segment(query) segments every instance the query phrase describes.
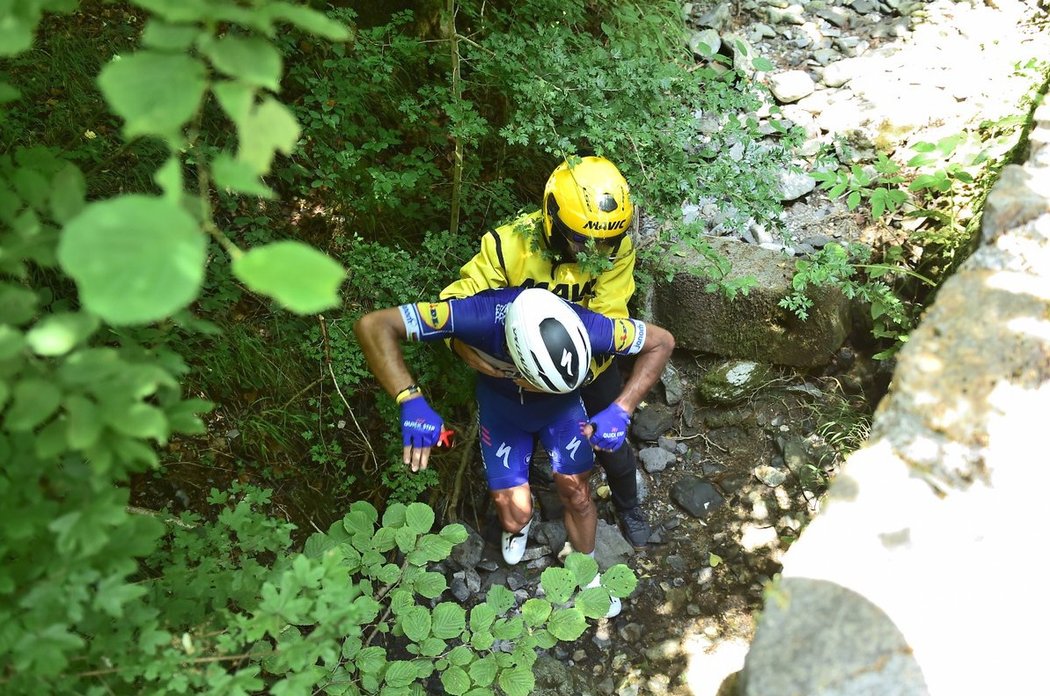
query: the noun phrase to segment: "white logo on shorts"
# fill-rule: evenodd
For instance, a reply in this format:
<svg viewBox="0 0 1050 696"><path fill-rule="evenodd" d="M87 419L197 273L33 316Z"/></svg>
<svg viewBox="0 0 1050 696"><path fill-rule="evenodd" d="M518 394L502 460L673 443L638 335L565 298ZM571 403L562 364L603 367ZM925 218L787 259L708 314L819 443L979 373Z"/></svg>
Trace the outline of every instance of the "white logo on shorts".
<svg viewBox="0 0 1050 696"><path fill-rule="evenodd" d="M509 456L512 450L513 449L504 442L498 447L496 454L497 457L502 458L504 468L509 469Z"/></svg>

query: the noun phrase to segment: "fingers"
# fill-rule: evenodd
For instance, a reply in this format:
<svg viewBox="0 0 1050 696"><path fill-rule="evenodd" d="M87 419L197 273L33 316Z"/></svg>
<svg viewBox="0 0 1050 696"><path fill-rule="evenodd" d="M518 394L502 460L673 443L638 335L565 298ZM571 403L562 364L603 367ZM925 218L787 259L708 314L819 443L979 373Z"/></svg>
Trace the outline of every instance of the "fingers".
<svg viewBox="0 0 1050 696"><path fill-rule="evenodd" d="M423 447L413 444L403 446L403 463L411 468L412 473L427 469L431 447Z"/></svg>

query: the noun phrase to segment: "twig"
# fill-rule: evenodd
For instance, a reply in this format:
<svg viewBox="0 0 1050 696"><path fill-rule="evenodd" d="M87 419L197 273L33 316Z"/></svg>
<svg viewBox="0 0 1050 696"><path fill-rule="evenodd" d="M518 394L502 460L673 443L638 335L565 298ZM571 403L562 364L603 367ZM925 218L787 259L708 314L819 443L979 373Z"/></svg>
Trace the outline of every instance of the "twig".
<svg viewBox="0 0 1050 696"><path fill-rule="evenodd" d="M326 320L323 315L318 315L319 322L322 335L325 363L336 391L345 405L350 416L372 458L373 462L375 466L370 473L375 473L379 468L378 458L369 440L360 425L350 405L342 392L332 366L329 339Z"/></svg>
<svg viewBox="0 0 1050 696"><path fill-rule="evenodd" d="M130 505L125 508L127 513L153 517L167 524L173 525L187 529L192 529L197 526L184 522L184 521L161 512Z"/></svg>
<svg viewBox="0 0 1050 696"><path fill-rule="evenodd" d="M458 507L458 502L461 494L462 484L464 473L472 460L473 446L476 440L478 431L478 421L476 415L476 405L472 408L470 416L471 425L466 437L460 444L464 446L454 480L452 491L445 506L445 517L452 521L457 521L458 517L455 512Z"/></svg>

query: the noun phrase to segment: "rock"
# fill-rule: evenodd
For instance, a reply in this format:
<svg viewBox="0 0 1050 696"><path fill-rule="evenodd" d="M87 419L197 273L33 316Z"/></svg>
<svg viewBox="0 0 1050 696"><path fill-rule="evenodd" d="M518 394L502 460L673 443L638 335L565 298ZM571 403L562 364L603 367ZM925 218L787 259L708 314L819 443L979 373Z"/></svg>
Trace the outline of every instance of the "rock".
<svg viewBox="0 0 1050 696"><path fill-rule="evenodd" d="M816 187L816 181L810 175L803 172L799 172L787 170L781 170L778 175L778 186L781 200L786 202L796 200L809 193Z"/></svg>
<svg viewBox="0 0 1050 696"><path fill-rule="evenodd" d="M828 363L831 356L843 343L850 327L849 303L838 289L824 286L807 291L814 304L806 321L801 320L777 303L790 293L794 264L777 253L731 239L707 238L710 245L729 260L732 269L724 280L752 277L757 282L747 295L729 299L722 294L706 292L707 279L688 272L686 268L703 267L706 262L699 253L683 245L667 257L670 264L681 269L670 282L658 281L653 289L652 306L654 321L674 334L678 349L799 367L818 367Z"/></svg>
<svg viewBox="0 0 1050 696"><path fill-rule="evenodd" d="M460 567L465 570L473 570L480 562L483 554L485 542L483 538L478 532L468 525L463 525L467 532L467 539L455 546L449 558Z"/></svg>
<svg viewBox="0 0 1050 696"><path fill-rule="evenodd" d="M657 447L650 447L640 450L638 457L646 471L650 473L657 473L662 471L675 462L676 458L674 454L664 449Z"/></svg>
<svg viewBox="0 0 1050 696"><path fill-rule="evenodd" d="M598 563L599 569L603 571L619 563L625 563L635 552L634 548L624 537L618 528L599 519L596 532L595 559Z"/></svg>
<svg viewBox="0 0 1050 696"><path fill-rule="evenodd" d="M787 478L787 474L783 471L768 465L761 465L754 470L755 477L768 486L773 487L781 485Z"/></svg>
<svg viewBox="0 0 1050 696"><path fill-rule="evenodd" d="M780 104L796 102L814 92L815 86L813 79L803 70L792 70L776 74L769 77L769 89Z"/></svg>
<svg viewBox="0 0 1050 696"><path fill-rule="evenodd" d="M673 501L694 517L702 519L725 502L720 493L710 484L696 477L688 476L682 478L673 485L670 494Z"/></svg>
<svg viewBox="0 0 1050 696"><path fill-rule="evenodd" d="M681 378L678 371L669 360L661 376L661 383L664 387L665 399L666 404L670 406L675 406L681 401L684 389Z"/></svg>
<svg viewBox="0 0 1050 696"><path fill-rule="evenodd" d="M770 366L752 361L730 360L719 364L706 371L701 378L697 388L699 398L704 402L718 404L733 404L750 396L761 386L767 382L772 374Z"/></svg>
<svg viewBox="0 0 1050 696"><path fill-rule="evenodd" d="M638 409L635 413L630 426L631 434L638 440L644 442L655 442L660 436L673 427L674 421L673 412L666 406L659 404L650 404L645 407Z"/></svg>
<svg viewBox="0 0 1050 696"><path fill-rule="evenodd" d="M721 40L717 31L713 29L705 29L698 32L694 32L689 40L689 49L696 55L706 59L710 59L719 52L721 45Z"/></svg>

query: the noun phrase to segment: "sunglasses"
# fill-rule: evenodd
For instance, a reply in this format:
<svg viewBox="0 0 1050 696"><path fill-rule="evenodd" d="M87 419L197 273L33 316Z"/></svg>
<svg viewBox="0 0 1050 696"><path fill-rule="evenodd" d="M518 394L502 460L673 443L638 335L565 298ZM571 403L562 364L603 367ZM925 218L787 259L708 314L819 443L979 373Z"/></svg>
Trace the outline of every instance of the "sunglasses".
<svg viewBox="0 0 1050 696"><path fill-rule="evenodd" d="M552 228L574 247L583 248L587 246L588 242L593 242L597 248L615 248L622 240L627 233L621 233L612 237L602 238L596 238L578 233L571 229L555 214L551 216Z"/></svg>

